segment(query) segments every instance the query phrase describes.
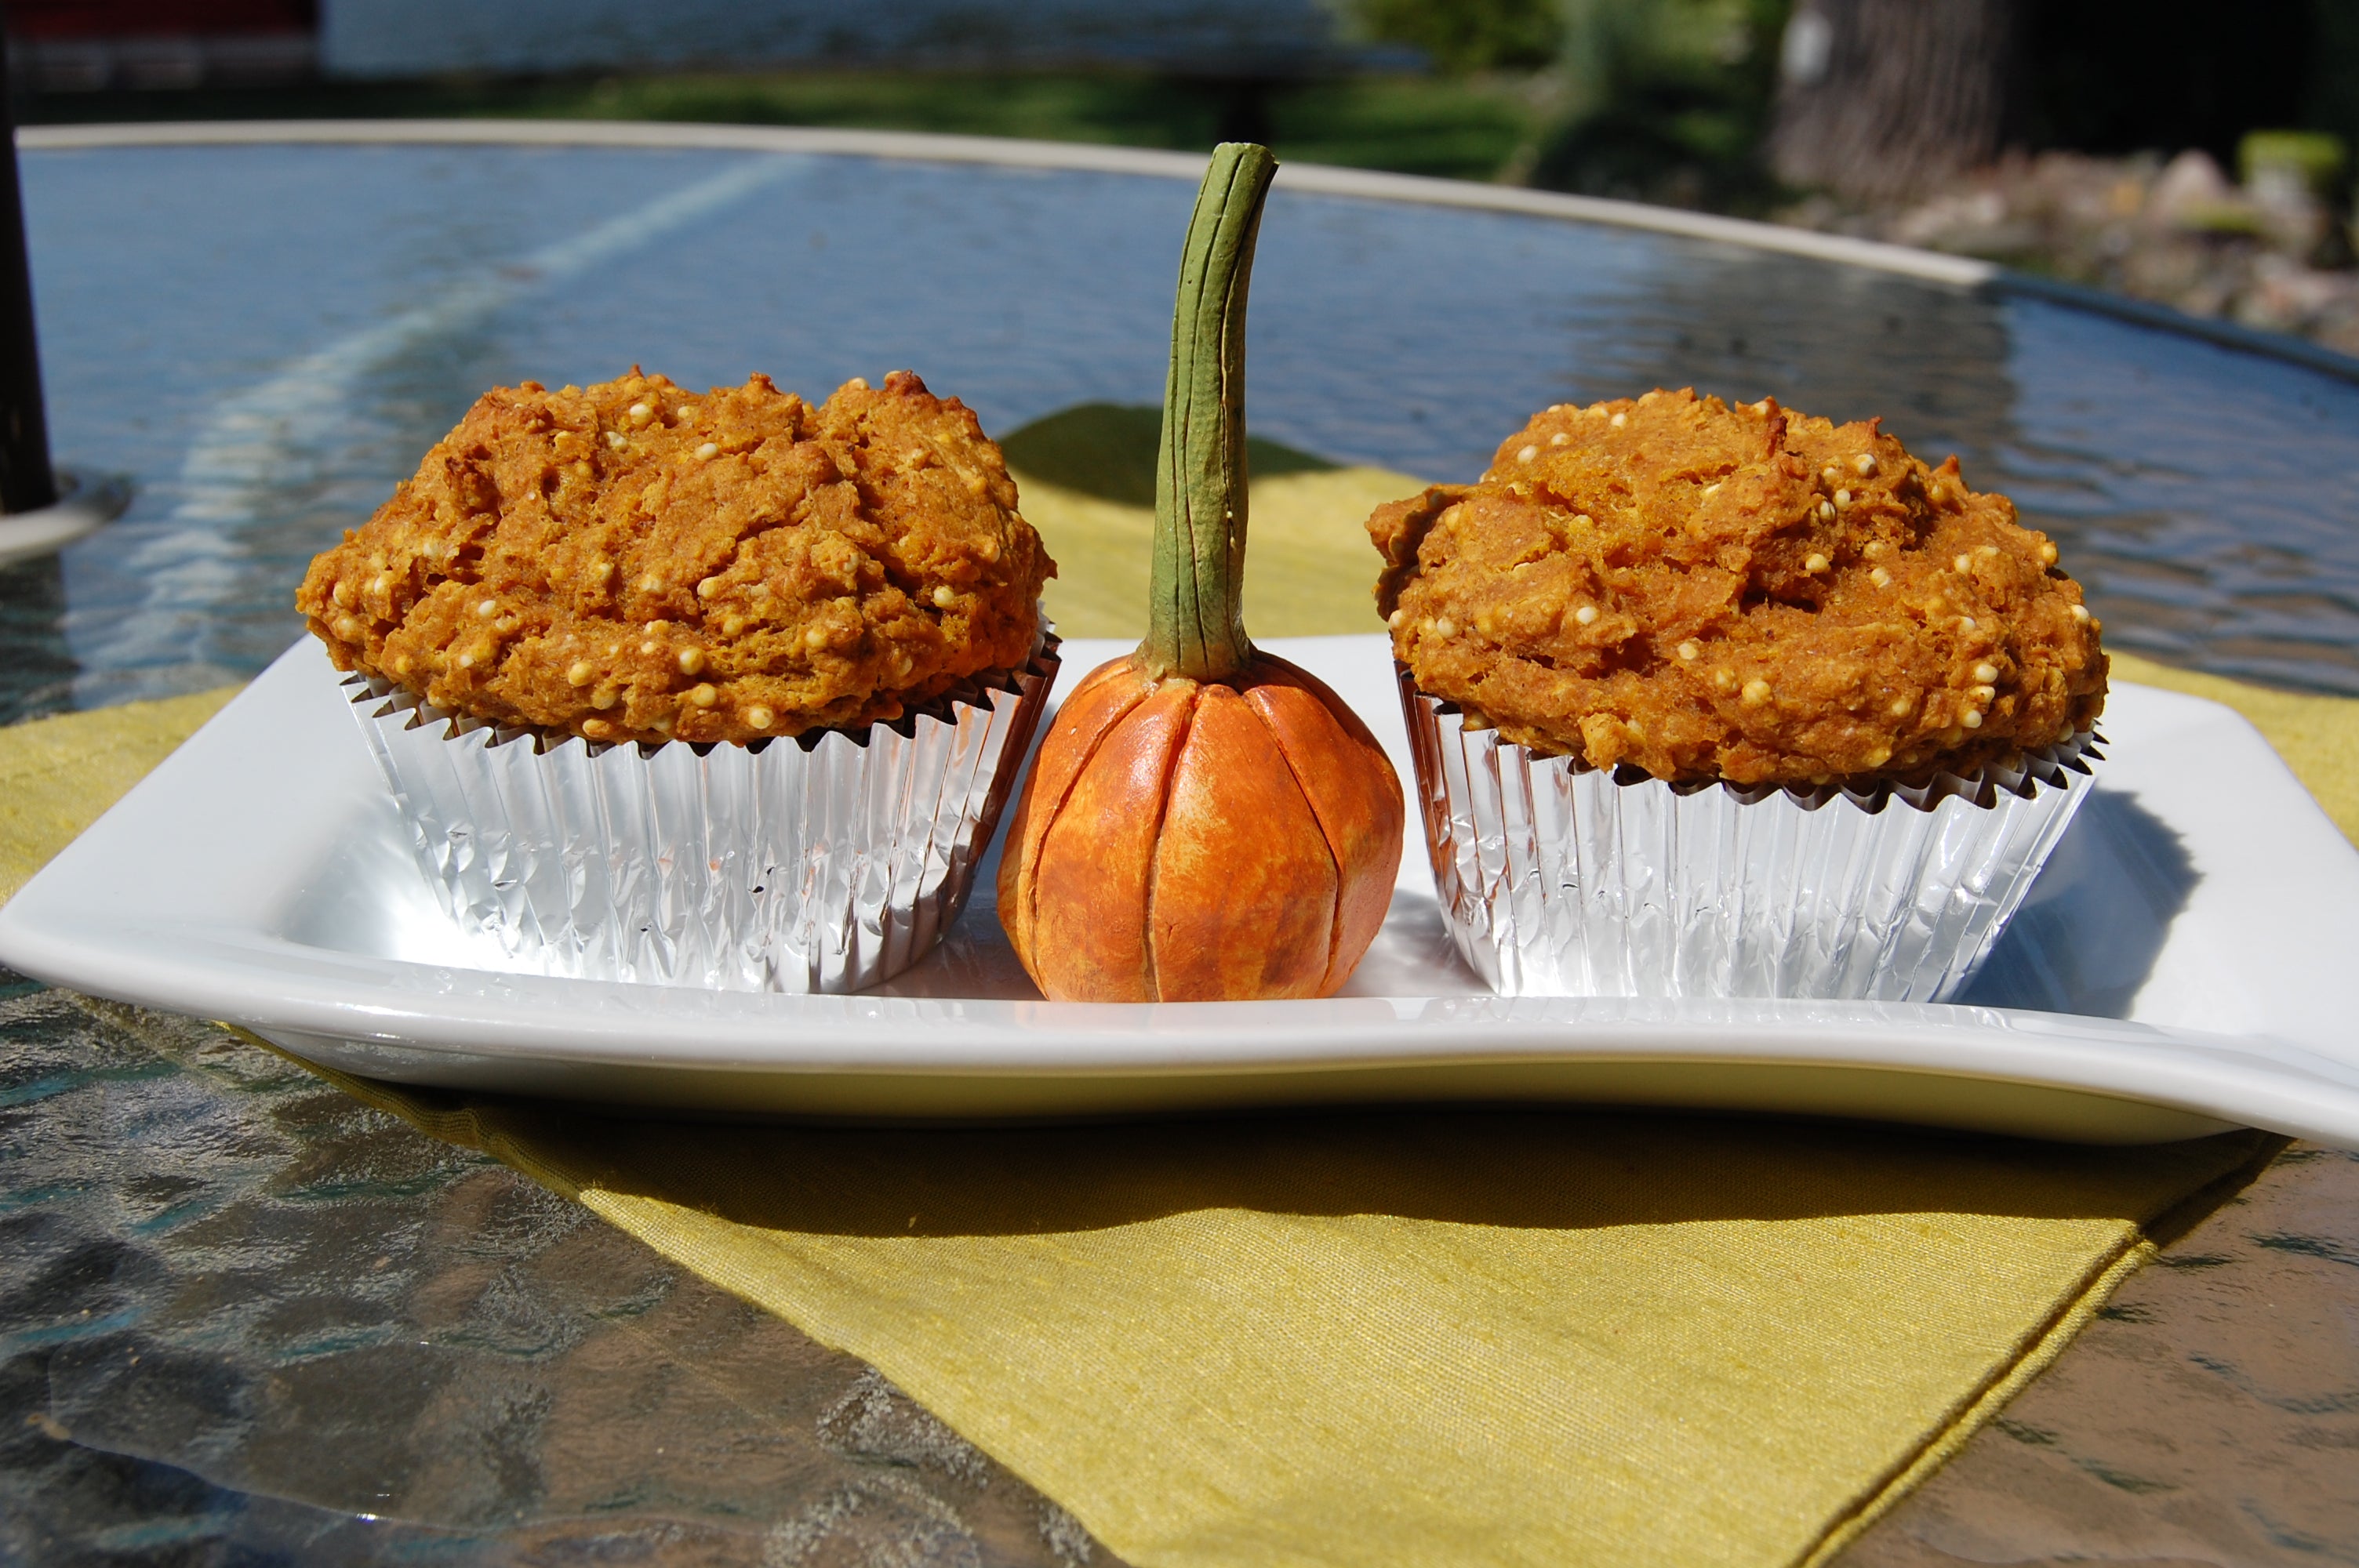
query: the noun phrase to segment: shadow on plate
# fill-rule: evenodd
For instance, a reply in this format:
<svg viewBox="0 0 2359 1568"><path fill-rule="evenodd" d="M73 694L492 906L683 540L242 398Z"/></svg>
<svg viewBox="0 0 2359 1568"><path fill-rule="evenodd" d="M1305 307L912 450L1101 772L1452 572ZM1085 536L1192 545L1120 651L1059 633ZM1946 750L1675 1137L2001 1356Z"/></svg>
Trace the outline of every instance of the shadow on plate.
<svg viewBox="0 0 2359 1568"><path fill-rule="evenodd" d="M1982 969L1954 1000L1960 1003L2114 1018L2125 1018L2150 975L2176 919L2201 879L2180 835L2130 795L2099 788L2080 812Z"/></svg>

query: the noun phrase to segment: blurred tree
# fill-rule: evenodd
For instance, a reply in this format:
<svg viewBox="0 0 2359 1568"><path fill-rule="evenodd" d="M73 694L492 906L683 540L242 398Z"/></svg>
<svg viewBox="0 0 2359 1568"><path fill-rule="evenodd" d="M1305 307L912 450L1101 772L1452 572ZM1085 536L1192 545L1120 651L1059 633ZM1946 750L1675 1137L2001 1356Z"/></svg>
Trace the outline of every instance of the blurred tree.
<svg viewBox="0 0 2359 1568"><path fill-rule="evenodd" d="M2008 126L2017 71L2016 0L1798 0L1781 42L1777 98L1768 142L1771 167L1781 180L1867 200L1900 197L1995 157Z"/></svg>
<svg viewBox="0 0 2359 1568"><path fill-rule="evenodd" d="M1528 168L1512 171L1539 184L1587 193L1723 211L1765 212L1777 194L1756 153L1775 83L1776 46L1786 18L1787 0L1564 0L1565 43L1555 74L1560 95L1554 123L1537 139Z"/></svg>
<svg viewBox="0 0 2359 1568"><path fill-rule="evenodd" d="M1408 45L1426 52L1440 69L1454 71L1537 68L1553 60L1560 44L1562 23L1557 0L1350 0L1350 15L1357 31L1373 40Z"/></svg>
<svg viewBox="0 0 2359 1568"><path fill-rule="evenodd" d="M2300 125L2351 133L2350 110L2336 113L2335 97L2350 94L2354 47L2359 43L2359 6L2349 0L2244 0L2231 8L2212 0L2048 0L2027 7L2022 17L2026 113L2021 133L2027 146L2104 153L2202 148L2226 165L2248 129Z"/></svg>
<svg viewBox="0 0 2359 1568"><path fill-rule="evenodd" d="M2359 6L2347 0L2310 0L2317 31L2310 55L2313 63L2304 124L2339 135L2354 154L2359 154Z"/></svg>

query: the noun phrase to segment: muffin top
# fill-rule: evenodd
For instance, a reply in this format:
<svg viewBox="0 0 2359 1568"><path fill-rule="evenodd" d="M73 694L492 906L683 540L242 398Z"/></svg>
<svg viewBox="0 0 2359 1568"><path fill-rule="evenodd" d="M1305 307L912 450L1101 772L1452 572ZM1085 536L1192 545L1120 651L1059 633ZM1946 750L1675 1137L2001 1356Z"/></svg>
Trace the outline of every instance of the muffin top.
<svg viewBox="0 0 2359 1568"><path fill-rule="evenodd" d="M2019 525L2009 500L1966 488L1954 458L1930 469L1871 421L1838 426L1764 402L1734 407L1686 390L1542 412L1503 445L1477 485L1437 488L1378 509L1367 525L1386 563L1375 590L1398 656L1425 692L1457 702L1473 720L1539 752L1576 756L1599 768L1630 764L1666 781L1793 785L1919 779L2050 744L2091 725L2103 708L2107 665L2095 622L2045 535Z"/></svg>
<svg viewBox="0 0 2359 1568"><path fill-rule="evenodd" d="M816 408L762 376L699 396L637 371L615 382L549 391L535 383L487 392L367 523L313 560L296 601L339 668L375 673L446 708L499 724L572 731L595 741L739 741L893 718L970 676L1022 665L1038 640L1039 589L1055 568L1024 518L1000 450L960 401L935 397L915 373L895 373L879 390L855 378Z"/></svg>

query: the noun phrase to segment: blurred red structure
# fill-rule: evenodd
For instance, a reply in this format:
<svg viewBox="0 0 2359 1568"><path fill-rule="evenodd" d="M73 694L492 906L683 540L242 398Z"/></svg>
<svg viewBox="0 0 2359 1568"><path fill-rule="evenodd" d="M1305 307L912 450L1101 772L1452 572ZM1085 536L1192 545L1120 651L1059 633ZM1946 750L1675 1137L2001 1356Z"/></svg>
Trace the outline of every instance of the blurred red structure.
<svg viewBox="0 0 2359 1568"><path fill-rule="evenodd" d="M318 0L10 0L5 11L12 71L38 92L279 83L307 77L317 68Z"/></svg>

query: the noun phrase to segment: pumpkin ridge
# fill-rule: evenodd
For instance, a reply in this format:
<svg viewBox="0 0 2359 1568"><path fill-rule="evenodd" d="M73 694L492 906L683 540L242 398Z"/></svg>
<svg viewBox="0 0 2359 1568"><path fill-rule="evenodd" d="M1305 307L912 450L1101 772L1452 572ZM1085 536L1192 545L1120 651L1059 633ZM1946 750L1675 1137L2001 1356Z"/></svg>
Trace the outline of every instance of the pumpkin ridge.
<svg viewBox="0 0 2359 1568"><path fill-rule="evenodd" d="M1378 926L1397 871L1406 803L1380 742L1356 713L1317 676L1277 654L1256 653L1257 681L1248 700L1278 740L1280 754L1294 772L1339 871L1335 954L1341 967L1332 974L1332 985L1339 989L1374 937L1375 927L1360 929L1369 908L1353 892L1381 884L1384 896L1375 911ZM1355 803L1375 814L1369 821L1358 823L1347 779L1371 763L1383 783ZM1310 701L1297 722L1287 719L1286 705L1262 695L1282 691ZM1321 751L1337 741L1353 760L1332 772L1322 762ZM1358 829L1377 828L1373 838L1362 842ZM1377 861L1362 861L1363 849L1375 853Z"/></svg>
<svg viewBox="0 0 2359 1568"><path fill-rule="evenodd" d="M1114 730L1146 699L1144 689L1134 693L1128 702L1091 735L1086 752L1066 779L1052 807L1048 808L1036 840L1028 829L1034 815L1027 808L1030 801L1020 802L1016 821L1011 825L1010 833L1021 832L1029 842L1017 845L1017 886L1022 895L1018 914L1025 935L1027 957L1037 928L1039 859L1049 834L1079 784ZM1027 788L1038 779L1038 752L1036 749ZM1092 683L1086 682L1068 701L1078 699Z"/></svg>
<svg viewBox="0 0 2359 1568"><path fill-rule="evenodd" d="M1142 944L1147 970L1147 979L1150 995L1161 1000L1159 970L1155 936L1157 888L1164 838L1163 827L1169 815L1173 776L1177 773L1183 754L1194 732L1196 708L1203 689L1201 684L1186 708L1183 728L1169 752L1169 762L1156 795L1156 823L1146 870L1144 915L1146 937Z"/></svg>
<svg viewBox="0 0 2359 1568"><path fill-rule="evenodd" d="M1033 944L1041 989L1053 999L1155 1000L1146 917L1150 891L1147 883L1165 816L1149 795L1164 792L1173 752L1190 730L1191 687L1153 689L1106 730L1094 760L1046 833L1035 874L1038 885Z"/></svg>
<svg viewBox="0 0 2359 1568"><path fill-rule="evenodd" d="M1365 721L1325 682L1303 667L1277 654L1256 649L1256 657L1259 675L1256 684L1278 684L1302 691L1316 699L1347 735L1374 752L1382 753L1382 745Z"/></svg>
<svg viewBox="0 0 2359 1568"><path fill-rule="evenodd" d="M1335 873L1337 892L1329 924L1328 957L1321 979L1333 975L1343 938L1348 870L1302 768L1289 750L1286 734L1272 719L1269 713L1256 704L1245 704L1266 730L1312 820L1319 827L1319 837ZM1331 993L1323 988L1319 994L1324 996Z"/></svg>

